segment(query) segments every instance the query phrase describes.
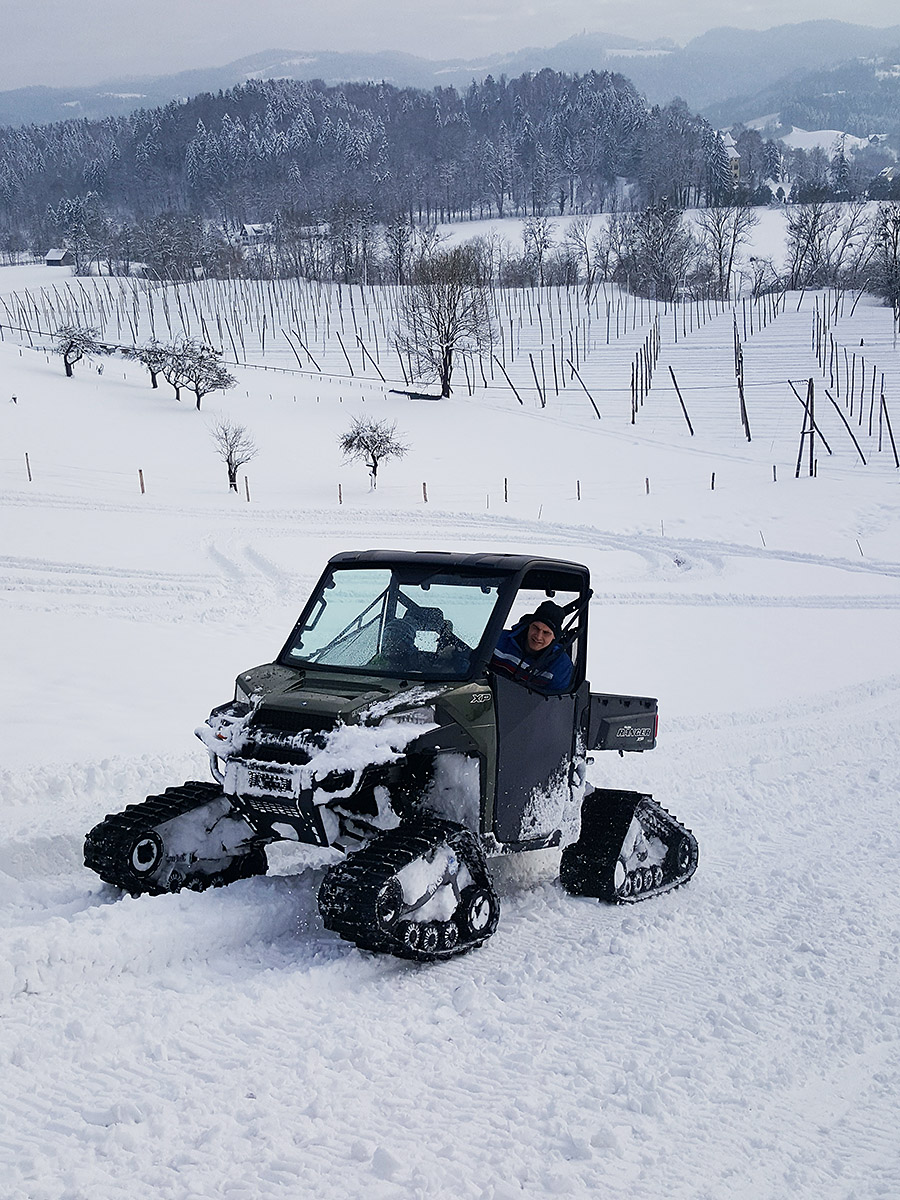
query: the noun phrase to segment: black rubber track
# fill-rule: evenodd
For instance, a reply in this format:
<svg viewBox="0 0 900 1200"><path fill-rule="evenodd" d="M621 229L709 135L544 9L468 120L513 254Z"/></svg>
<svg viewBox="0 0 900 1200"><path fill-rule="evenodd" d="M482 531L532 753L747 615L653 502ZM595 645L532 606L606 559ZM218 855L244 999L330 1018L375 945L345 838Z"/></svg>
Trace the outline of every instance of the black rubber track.
<svg viewBox="0 0 900 1200"><path fill-rule="evenodd" d="M466 952L482 944L496 929L500 904L491 883L479 840L462 826L424 813L381 835L345 861L330 868L319 890L318 903L325 926L360 948L425 962L446 959ZM453 917L452 944L426 949L408 944L403 935L406 922L399 920L388 929L378 919L376 910L379 894L400 871L418 858L426 856L448 843L468 869L474 885L485 890L490 915L484 927L474 935L463 920L460 904ZM444 929L444 942L451 940Z"/></svg>
<svg viewBox="0 0 900 1200"><path fill-rule="evenodd" d="M259 846L243 857L233 859L219 871L212 873L191 872L166 889L132 867L132 849L137 841L153 833L155 829L175 817L181 816L212 801L223 793L216 783L188 781L179 787L170 787L161 795L148 797L143 803L131 805L121 812L109 815L88 833L84 847L84 862L106 882L123 889L136 896L141 894L156 895L184 889L203 890L212 886L224 886L238 880L266 873L268 865L264 848Z"/></svg>
<svg viewBox="0 0 900 1200"><path fill-rule="evenodd" d="M582 809L582 826L579 840L564 849L560 865L560 882L570 894L594 897L611 903L634 904L675 889L687 883L697 869L699 853L697 841L692 832L649 796L639 793L597 789L585 798ZM632 817L636 817L645 833L660 839L666 846L665 860L661 865L661 879L651 885L641 880L637 888L631 883L624 889L615 887L614 872Z"/></svg>

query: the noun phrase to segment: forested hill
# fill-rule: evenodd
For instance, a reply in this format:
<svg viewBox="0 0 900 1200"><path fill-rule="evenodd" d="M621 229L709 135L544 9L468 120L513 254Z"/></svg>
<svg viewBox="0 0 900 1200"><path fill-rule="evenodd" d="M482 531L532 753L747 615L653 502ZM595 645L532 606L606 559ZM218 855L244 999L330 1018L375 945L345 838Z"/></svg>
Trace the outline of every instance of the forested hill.
<svg viewBox="0 0 900 1200"><path fill-rule="evenodd" d="M880 57L860 58L801 76L783 80L740 100L734 99L703 111L709 119L724 125L737 121L748 122L769 114L775 114L784 126L798 126L807 130L836 129L856 136L887 135L896 150L900 150L900 43L893 50Z"/></svg>
<svg viewBox="0 0 900 1200"><path fill-rule="evenodd" d="M548 70L509 81L489 78L462 91L398 89L383 83L330 87L320 82L252 80L235 89L117 118L0 129L0 227L7 234L24 231L51 244L62 236L75 208L86 203L116 222L139 222L165 211L210 216L221 222L270 221L279 212L313 220L330 220L335 211L358 208L373 220L439 220L515 213L536 214L597 210L608 204L620 179L631 181L639 201L695 202L723 181L722 146L710 126L679 102L662 108L650 106L623 76L604 72L570 76Z"/></svg>

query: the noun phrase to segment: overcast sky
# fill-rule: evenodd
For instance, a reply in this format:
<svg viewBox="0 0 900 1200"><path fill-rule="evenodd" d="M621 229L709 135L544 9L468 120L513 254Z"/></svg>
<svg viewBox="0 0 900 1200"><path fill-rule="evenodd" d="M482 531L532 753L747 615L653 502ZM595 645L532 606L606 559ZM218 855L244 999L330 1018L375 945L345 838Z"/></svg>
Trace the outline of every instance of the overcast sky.
<svg viewBox="0 0 900 1200"><path fill-rule="evenodd" d="M759 29L818 18L833 18L882 28L900 22L895 0L859 0L850 7L842 0L690 0L676 6L667 0L408 0L183 0L0 0L0 91L35 84L58 86L95 83L121 75L152 75L217 65L266 49L317 50L399 50L434 59L457 57L471 60L482 54L553 45L582 31L619 33L638 38L668 37L682 44L707 29L725 25Z"/></svg>

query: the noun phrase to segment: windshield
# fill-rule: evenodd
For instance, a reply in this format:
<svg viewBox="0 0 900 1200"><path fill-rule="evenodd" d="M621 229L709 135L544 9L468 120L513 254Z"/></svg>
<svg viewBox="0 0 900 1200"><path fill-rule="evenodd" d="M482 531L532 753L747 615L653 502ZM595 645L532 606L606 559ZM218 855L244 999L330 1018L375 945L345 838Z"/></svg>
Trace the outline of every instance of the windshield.
<svg viewBox="0 0 900 1200"><path fill-rule="evenodd" d="M357 669L390 676L458 679L468 675L472 653L480 642L506 577L476 573L445 574L412 567L338 568L326 577L315 596L307 622L296 630L281 660L296 666L309 665Z"/></svg>

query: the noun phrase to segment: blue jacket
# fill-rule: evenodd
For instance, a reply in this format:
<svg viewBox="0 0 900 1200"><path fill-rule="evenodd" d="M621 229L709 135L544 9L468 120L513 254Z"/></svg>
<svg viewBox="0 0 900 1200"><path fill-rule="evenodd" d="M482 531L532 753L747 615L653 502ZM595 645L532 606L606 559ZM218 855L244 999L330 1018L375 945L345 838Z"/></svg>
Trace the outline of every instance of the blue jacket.
<svg viewBox="0 0 900 1200"><path fill-rule="evenodd" d="M546 649L535 655L528 651L526 642L528 623L524 621L510 630L504 630L499 638L489 666L497 673L540 692L554 694L567 691L571 683L574 668L571 659L557 641L552 642Z"/></svg>

